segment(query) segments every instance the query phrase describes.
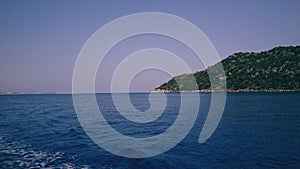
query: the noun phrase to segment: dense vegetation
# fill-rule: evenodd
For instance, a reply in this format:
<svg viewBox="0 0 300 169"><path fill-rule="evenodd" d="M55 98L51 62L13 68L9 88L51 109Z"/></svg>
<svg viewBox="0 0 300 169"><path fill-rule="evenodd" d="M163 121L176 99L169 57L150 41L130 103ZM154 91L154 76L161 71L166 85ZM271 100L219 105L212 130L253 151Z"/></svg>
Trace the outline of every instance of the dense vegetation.
<svg viewBox="0 0 300 169"><path fill-rule="evenodd" d="M234 91L296 91L300 91L300 53L300 46L292 46L288 47L277 47L268 51L257 53L252 52L242 53L236 53L221 61L223 65L226 77L227 89ZM194 76L197 82L199 90L211 90L211 85L208 74L207 69L206 70L200 71L193 74L185 74L173 78L154 90L166 90L170 91L191 90L189 81L184 79L190 76ZM219 63L207 68L213 70L213 69L221 64ZM180 85L180 89L179 87L177 81Z"/></svg>

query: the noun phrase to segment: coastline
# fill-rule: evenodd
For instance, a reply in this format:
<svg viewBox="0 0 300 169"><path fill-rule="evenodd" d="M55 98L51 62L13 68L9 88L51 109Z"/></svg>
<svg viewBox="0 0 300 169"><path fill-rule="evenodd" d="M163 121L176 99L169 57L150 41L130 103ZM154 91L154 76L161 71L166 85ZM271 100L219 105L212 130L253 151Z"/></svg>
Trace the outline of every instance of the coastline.
<svg viewBox="0 0 300 169"><path fill-rule="evenodd" d="M278 90L259 90L245 89L231 90L233 89L225 90L212 90L208 89L196 90L184 90L178 91L155 89L156 90L152 90L143 92L130 92L133 93L216 93L220 92L235 93L295 93L300 92L300 90L286 90L282 89ZM0 92L0 96L7 95L66 95L64 94L69 95L75 94L71 92L44 92L46 93L40 92ZM110 93L96 93L93 94L110 94ZM76 93L79 94L92 94L94 93ZM124 93L119 93L122 94L126 94Z"/></svg>
<svg viewBox="0 0 300 169"><path fill-rule="evenodd" d="M178 91L168 90L156 89L154 90L150 90L149 93L180 93L178 92L185 93L206 93L219 92L236 93L244 92L249 93L257 93L261 92L270 93L274 93L278 92L278 93L295 92L300 92L300 90L289 90L285 89L269 90L263 90L245 89L239 89L235 90L231 89L225 90L213 90L209 89L193 90L184 90Z"/></svg>

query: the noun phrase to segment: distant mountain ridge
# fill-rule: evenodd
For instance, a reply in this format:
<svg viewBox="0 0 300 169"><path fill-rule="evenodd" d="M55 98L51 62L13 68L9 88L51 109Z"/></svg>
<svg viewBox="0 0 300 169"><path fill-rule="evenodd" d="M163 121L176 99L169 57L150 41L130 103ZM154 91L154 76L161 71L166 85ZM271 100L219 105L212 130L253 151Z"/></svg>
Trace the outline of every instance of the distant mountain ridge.
<svg viewBox="0 0 300 169"><path fill-rule="evenodd" d="M271 92L290 91L300 91L300 46L293 46L283 47L279 46L267 51L257 53L251 52L241 52L233 54L221 61L223 65L226 77L227 91L237 92L244 91L252 91L256 92L265 91ZM174 77L172 79L151 91L152 92L163 92L194 91L196 90L190 88L188 80L184 81L190 76L193 75L197 81L198 87L198 92L211 92L211 85L208 74L207 69L191 74L185 74ZM180 89L174 78L181 79ZM208 67L208 69L214 69L217 65L216 63L215 65Z"/></svg>

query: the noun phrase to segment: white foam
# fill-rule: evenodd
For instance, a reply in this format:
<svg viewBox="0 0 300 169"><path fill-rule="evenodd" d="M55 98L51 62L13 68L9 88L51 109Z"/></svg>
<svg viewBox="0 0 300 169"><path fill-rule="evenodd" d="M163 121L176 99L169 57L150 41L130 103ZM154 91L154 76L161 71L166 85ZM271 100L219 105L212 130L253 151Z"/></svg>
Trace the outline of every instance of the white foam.
<svg viewBox="0 0 300 169"><path fill-rule="evenodd" d="M0 164L6 168L16 168L16 166L23 168L45 168L43 169L50 168L72 169L79 168L86 168L84 169L90 168L86 165L78 165L68 162L76 160L76 157L72 156L70 157L65 154L66 153L61 152L57 152L53 153L36 150L33 150L30 145L23 145L19 142L14 141L10 142L6 140L3 136L0 136L0 151L1 155L2 153L9 158L9 159L5 161L5 159L2 164ZM15 159L12 162L11 158Z"/></svg>

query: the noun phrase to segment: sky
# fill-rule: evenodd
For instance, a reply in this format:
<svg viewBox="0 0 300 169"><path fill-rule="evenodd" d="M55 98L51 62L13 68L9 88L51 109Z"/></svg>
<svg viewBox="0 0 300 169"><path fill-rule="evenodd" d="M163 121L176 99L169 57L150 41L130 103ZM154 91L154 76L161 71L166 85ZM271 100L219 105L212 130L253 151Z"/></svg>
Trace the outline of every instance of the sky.
<svg viewBox="0 0 300 169"><path fill-rule="evenodd" d="M231 0L225 1L195 1L159 0L143 1L137 0L117 1L113 0L101 1L65 1L30 0L26 1L8 0L0 0L0 91L35 92L72 92L72 77L75 63L81 49L85 43L93 33L106 24L120 17L135 13L148 12L158 12L167 13L178 16L187 20L195 25L206 34L216 49L221 58L225 58L236 52L257 52L267 50L277 46L300 45L300 35L299 31L300 25L300 1L295 0L275 1L270 0L236 1ZM195 56L181 44L169 38L156 35L146 35L131 38L113 48L105 57L104 63L100 65L95 82L96 92L109 92L112 73L116 66L128 55L134 51L150 47L156 47L172 51L180 56L189 63L193 72L204 69L203 65L195 60ZM156 87L170 79L170 75L157 70L147 70L139 73L132 81L130 87L130 91L147 91Z"/></svg>

